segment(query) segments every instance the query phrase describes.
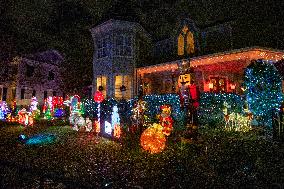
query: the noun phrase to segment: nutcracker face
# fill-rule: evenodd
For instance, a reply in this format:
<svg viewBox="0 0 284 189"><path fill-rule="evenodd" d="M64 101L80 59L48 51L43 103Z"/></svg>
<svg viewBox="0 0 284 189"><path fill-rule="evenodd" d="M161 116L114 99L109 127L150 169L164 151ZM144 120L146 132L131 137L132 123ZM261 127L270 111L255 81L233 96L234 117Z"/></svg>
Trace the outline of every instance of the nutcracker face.
<svg viewBox="0 0 284 189"><path fill-rule="evenodd" d="M178 86L181 87L184 83L184 86L186 86L190 85L190 81L191 77L190 74L182 74L184 75L180 75L178 81Z"/></svg>

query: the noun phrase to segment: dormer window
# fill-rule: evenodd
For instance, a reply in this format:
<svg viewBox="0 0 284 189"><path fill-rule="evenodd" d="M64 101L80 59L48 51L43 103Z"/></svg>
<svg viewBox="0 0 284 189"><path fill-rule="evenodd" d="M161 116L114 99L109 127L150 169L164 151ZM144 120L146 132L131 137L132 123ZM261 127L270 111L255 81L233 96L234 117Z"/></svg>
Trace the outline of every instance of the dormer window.
<svg viewBox="0 0 284 189"><path fill-rule="evenodd" d="M124 56L131 57L132 55L132 44L131 40L132 40L131 36L117 35L119 36L116 36L115 40L115 44L114 55L117 56Z"/></svg>
<svg viewBox="0 0 284 189"><path fill-rule="evenodd" d="M54 80L54 76L55 76L53 71L49 71L48 74L48 79L49 81Z"/></svg>
<svg viewBox="0 0 284 189"><path fill-rule="evenodd" d="M34 66L28 65L27 65L26 70L26 76L28 77L32 77L34 73Z"/></svg>
<svg viewBox="0 0 284 189"><path fill-rule="evenodd" d="M109 39L107 36L106 38L100 39L97 41L98 52L97 50L97 57L98 59L101 58L107 57L109 53L107 52L109 52L108 49Z"/></svg>
<svg viewBox="0 0 284 189"><path fill-rule="evenodd" d="M188 54L186 55L193 54L195 50L194 39L193 33L191 32L187 26L184 26L181 32L178 37L178 55L182 55Z"/></svg>

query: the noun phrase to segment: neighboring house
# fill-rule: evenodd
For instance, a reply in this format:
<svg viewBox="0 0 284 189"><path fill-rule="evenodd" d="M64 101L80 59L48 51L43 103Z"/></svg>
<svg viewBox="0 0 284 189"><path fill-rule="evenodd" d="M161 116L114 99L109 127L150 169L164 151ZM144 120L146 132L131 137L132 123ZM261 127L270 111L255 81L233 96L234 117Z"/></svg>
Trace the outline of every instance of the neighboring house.
<svg viewBox="0 0 284 189"><path fill-rule="evenodd" d="M33 96L37 97L39 104L43 104L45 98L49 96L62 96L64 95L61 89L62 85L62 80L60 74L60 65L63 60L62 55L55 50L51 50L43 52L34 54L15 58L10 62L2 63L4 68L5 68L3 73L1 73L0 90L0 100L6 101L10 103L14 100L16 100L17 105L23 105L25 106L30 105L30 101Z"/></svg>
<svg viewBox="0 0 284 189"><path fill-rule="evenodd" d="M175 33L167 39L153 43L148 33L138 23L111 19L91 29L91 31L94 41L94 46L93 69L94 73L93 82L93 89L98 90L100 86L106 96L110 97L119 98L123 97L128 99L138 94L138 90L143 90L144 94L157 94L177 92L181 84L180 70L178 65L186 62L190 62L190 68L189 78L195 82L201 91L226 92L235 92L240 93L243 74L244 69L250 64L251 60L258 59L263 59L276 61L284 58L284 52L279 50L275 50L257 47L250 47L242 49L232 49L232 29L229 23L220 24L204 28L198 28L192 20L188 19L183 19L179 23ZM152 59L147 59L150 55Z"/></svg>

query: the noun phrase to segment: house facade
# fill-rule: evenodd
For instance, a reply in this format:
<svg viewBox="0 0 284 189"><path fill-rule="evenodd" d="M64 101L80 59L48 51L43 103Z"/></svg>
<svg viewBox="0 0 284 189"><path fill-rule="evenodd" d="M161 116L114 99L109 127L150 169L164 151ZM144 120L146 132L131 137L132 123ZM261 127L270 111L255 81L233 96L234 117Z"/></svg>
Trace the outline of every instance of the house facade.
<svg viewBox="0 0 284 189"><path fill-rule="evenodd" d="M101 89L107 97L122 98L131 98L143 90L143 94L156 94L173 93L178 92L182 85L189 85L193 82L197 85L200 91L225 92L229 92L242 93L241 86L244 70L248 66L252 60L259 59L270 60L274 62L284 58L284 51L256 47L252 47L240 49L233 49L231 44L232 30L229 23L225 23L205 28L198 28L193 21L189 19L184 19L179 22L173 34L167 39L161 40L154 43L150 35L137 23L111 19L95 27L91 31L94 43L93 71L94 69L93 86L94 91ZM183 66L188 66L188 69L184 70Z"/></svg>
<svg viewBox="0 0 284 189"><path fill-rule="evenodd" d="M43 104L44 100L49 96L62 96L63 94L61 89L62 85L62 80L60 74L60 63L64 60L61 54L54 50L49 50L51 51L47 51L35 54L19 57L15 57L12 61L8 62L2 62L1 68L2 67L4 68L1 73L0 90L0 100L5 101L9 104L16 100L17 105L21 105L26 106L30 105L31 98L34 96L37 97L39 104Z"/></svg>

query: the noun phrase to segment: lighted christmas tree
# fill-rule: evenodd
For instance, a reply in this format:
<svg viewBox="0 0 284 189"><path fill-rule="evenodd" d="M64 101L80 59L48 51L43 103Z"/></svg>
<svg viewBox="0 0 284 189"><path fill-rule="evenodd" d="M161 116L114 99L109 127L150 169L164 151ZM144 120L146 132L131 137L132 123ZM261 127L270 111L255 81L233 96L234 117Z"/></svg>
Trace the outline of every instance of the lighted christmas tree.
<svg viewBox="0 0 284 189"><path fill-rule="evenodd" d="M281 82L281 78L277 70L274 65L270 62L262 60L253 61L246 69L245 72L244 85L246 98L248 103L249 109L259 122L266 125L271 126L272 113L279 110L282 101Z"/></svg>

